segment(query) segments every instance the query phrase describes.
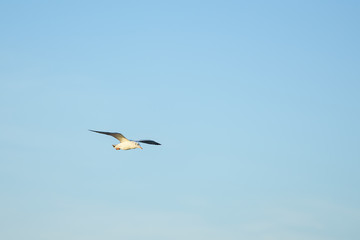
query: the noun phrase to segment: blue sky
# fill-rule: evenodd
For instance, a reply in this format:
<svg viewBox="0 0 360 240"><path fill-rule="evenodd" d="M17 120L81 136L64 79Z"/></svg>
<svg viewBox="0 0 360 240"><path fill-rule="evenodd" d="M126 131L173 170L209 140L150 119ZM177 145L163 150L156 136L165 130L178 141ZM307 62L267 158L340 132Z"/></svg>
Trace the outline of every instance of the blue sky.
<svg viewBox="0 0 360 240"><path fill-rule="evenodd" d="M202 239L295 240L299 239L322 240L359 239L360 205L359 175L360 101L360 49L359 16L360 4L356 1L320 1L24 1L9 1L0 3L0 112L0 155L0 238L16 240L105 239L155 240ZM120 132L132 139L148 138L161 142L162 146L143 145L144 150L116 151L111 147L117 139L89 132L88 129Z"/></svg>

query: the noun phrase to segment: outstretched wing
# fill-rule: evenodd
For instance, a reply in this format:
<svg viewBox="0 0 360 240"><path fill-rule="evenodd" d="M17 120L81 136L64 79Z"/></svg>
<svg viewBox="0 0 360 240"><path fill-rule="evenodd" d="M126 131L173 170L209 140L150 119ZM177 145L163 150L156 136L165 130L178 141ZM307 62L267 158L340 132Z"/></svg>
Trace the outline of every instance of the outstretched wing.
<svg viewBox="0 0 360 240"><path fill-rule="evenodd" d="M161 144L152 140L138 140L138 142L140 142L148 144L157 145L161 145Z"/></svg>
<svg viewBox="0 0 360 240"><path fill-rule="evenodd" d="M128 139L124 137L121 133L111 132L105 132L92 130L88 130L90 131L102 134L108 135L113 137L117 139L121 142L123 142L130 141Z"/></svg>

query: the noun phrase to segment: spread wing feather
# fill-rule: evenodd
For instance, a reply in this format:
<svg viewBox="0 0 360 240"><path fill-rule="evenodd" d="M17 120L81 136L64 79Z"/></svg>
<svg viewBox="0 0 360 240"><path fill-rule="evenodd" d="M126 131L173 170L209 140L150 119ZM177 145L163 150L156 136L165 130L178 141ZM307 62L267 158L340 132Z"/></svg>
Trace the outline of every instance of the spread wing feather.
<svg viewBox="0 0 360 240"><path fill-rule="evenodd" d="M128 139L124 137L121 133L113 132L105 132L101 131L89 130L90 131L102 134L108 135L113 137L117 139L121 142L123 142L130 141Z"/></svg>
<svg viewBox="0 0 360 240"><path fill-rule="evenodd" d="M137 141L140 142L148 144L157 145L161 145L161 144L155 141L151 140L141 140Z"/></svg>

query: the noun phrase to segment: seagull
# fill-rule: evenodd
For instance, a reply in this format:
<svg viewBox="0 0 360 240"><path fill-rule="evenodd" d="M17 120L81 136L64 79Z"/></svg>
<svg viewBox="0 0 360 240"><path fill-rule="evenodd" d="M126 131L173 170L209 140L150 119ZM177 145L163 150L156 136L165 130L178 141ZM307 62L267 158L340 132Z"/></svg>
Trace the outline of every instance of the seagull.
<svg viewBox="0 0 360 240"><path fill-rule="evenodd" d="M140 145L140 143L139 142L148 144L157 145L161 145L161 144L152 140L137 140L139 141L130 140L124 137L121 133L113 132L104 132L102 131L88 130L94 132L111 136L119 140L120 142L120 143L116 145L111 145L117 150L127 150L134 149L138 148L143 149Z"/></svg>

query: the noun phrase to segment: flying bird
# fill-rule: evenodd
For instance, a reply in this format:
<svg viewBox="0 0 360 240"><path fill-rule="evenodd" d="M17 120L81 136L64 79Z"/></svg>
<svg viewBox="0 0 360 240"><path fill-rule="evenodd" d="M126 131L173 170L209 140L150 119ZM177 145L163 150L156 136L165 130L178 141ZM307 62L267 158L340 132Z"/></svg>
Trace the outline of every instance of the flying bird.
<svg viewBox="0 0 360 240"><path fill-rule="evenodd" d="M113 145L112 146L117 150L127 150L134 149L138 148L143 149L140 144L140 142L143 143L155 145L161 145L161 144L152 140L141 140L133 141L135 140L130 140L124 137L121 133L113 132L104 132L102 131L88 130L94 132L111 136L119 140L120 142L119 144Z"/></svg>

